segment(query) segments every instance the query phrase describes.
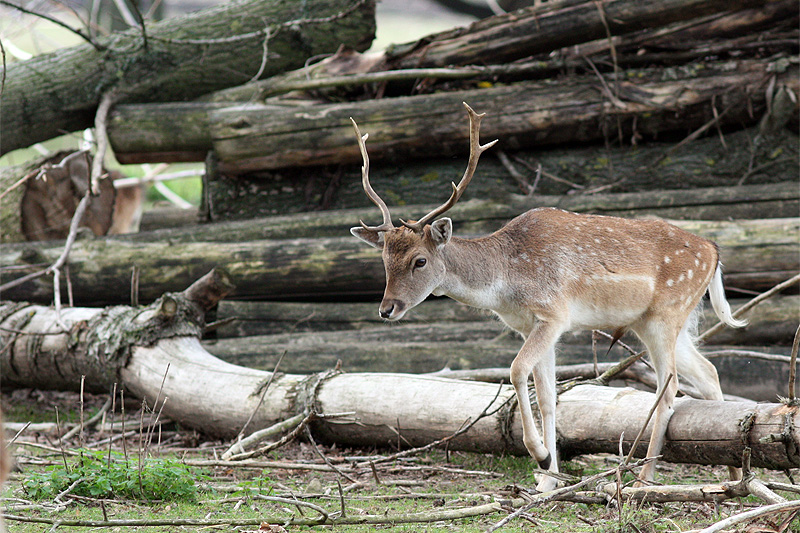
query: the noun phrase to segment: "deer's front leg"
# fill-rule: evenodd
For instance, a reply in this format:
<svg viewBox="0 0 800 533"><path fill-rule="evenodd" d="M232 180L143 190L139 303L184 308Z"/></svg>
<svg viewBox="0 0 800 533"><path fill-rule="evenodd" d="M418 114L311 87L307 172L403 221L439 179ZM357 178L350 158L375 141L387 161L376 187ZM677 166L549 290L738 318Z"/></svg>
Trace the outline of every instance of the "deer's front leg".
<svg viewBox="0 0 800 533"><path fill-rule="evenodd" d="M554 346L562 331L561 325L551 322L537 322L511 366L511 381L515 389L520 412L523 431L523 441L528 451L541 467L554 472L558 472L558 465L556 447L555 420L556 395L555 380L555 357ZM545 438L543 442L536 427L532 412L528 389L528 377L533 372L537 398L542 418L543 433ZM557 480L544 475L536 489L543 492L555 488Z"/></svg>

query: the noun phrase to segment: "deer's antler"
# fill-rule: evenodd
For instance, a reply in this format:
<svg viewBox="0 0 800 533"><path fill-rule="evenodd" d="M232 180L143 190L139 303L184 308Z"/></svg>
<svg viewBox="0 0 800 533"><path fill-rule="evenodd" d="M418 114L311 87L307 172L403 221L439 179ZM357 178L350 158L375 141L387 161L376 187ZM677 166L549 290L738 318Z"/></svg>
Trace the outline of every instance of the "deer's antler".
<svg viewBox="0 0 800 533"><path fill-rule="evenodd" d="M355 120L351 117L350 119L353 125L357 138L363 161L362 170L362 185L367 195L370 199L381 211L383 218L383 223L378 226L367 226L363 221L359 221L362 227L367 230L377 232L390 230L394 228L389 210L386 204L373 189L369 181L369 159L365 143L368 138L368 133L362 136Z"/></svg>
<svg viewBox="0 0 800 533"><path fill-rule="evenodd" d="M458 186L452 183L453 191L448 201L427 214L417 221L413 222L407 222L400 220L402 224L417 233L422 233L425 224L444 213L456 204L469 184L475 172L481 154L486 150L495 144L499 140L495 140L483 145L480 144L479 133L481 120L485 115L485 113L479 114L474 111L469 105L464 102L463 104L466 109L469 116L470 128L470 154L468 164L464 174Z"/></svg>

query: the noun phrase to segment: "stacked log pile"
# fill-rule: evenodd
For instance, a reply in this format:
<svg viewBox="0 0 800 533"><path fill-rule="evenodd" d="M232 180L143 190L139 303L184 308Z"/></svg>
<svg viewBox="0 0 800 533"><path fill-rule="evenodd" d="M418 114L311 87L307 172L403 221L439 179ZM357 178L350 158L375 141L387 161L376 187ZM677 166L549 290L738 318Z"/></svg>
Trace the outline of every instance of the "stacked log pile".
<svg viewBox="0 0 800 533"><path fill-rule="evenodd" d="M360 156L349 119L352 115L369 135L374 184L399 218L413 218L444 199L465 165L468 133L461 101L486 114L482 136L501 140L451 215L459 235L486 233L527 209L542 206L629 217L660 216L718 242L735 304L798 273L800 192L798 188L798 15L796 2L783 0L676 0L656 2L563 0L493 18L371 55L343 49L322 62L296 70L270 71L266 79L179 102L150 96L114 106L107 129L116 157L123 162L205 161L204 200L197 223L133 235L78 240L69 254L69 275L75 304L96 306L128 303L131 266L139 269L139 301L148 302L169 291L180 290L215 266L229 270L238 288L208 318L221 322L207 334L206 348L229 362L266 370L305 373L327 370L341 360L346 371L427 373L441 370L507 367L521 343L492 318L449 301L430 301L417 308L402 325L387 328L377 317L377 303L384 286L380 256L351 237L348 228L377 216L360 186ZM786 356L800 317L799 296L787 293L752 311L748 328L709 339L708 351L729 351L731 347ZM773 400L789 372L785 362L718 357L724 389L754 398ZM3 245L0 264L24 271L52 263L63 250L63 242ZM53 282L41 278L3 290L2 298L46 304L53 300ZM563 363L593 360L591 336L568 338L560 356ZM600 340L596 351L600 360L618 360L624 350Z"/></svg>

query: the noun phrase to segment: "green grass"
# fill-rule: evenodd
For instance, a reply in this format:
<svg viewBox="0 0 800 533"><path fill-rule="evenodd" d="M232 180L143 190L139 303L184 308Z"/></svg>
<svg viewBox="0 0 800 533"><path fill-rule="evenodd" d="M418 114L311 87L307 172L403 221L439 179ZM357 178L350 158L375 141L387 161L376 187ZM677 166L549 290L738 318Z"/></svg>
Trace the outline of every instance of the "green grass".
<svg viewBox="0 0 800 533"><path fill-rule="evenodd" d="M92 498L112 498L135 499L143 501L194 501L197 494L195 482L198 476L187 466L174 460L155 458L148 458L141 461L126 458L118 452L112 452L81 450L79 456L71 459L65 459L64 463L47 466L43 471L30 473L22 483L22 490L27 497L35 501L55 498L61 493L71 488L70 494Z"/></svg>

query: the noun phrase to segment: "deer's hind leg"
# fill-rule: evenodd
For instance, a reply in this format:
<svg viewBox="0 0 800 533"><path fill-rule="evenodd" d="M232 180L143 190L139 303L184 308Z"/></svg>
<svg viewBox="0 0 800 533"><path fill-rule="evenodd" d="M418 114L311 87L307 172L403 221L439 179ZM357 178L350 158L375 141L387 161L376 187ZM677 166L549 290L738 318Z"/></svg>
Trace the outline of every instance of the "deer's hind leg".
<svg viewBox="0 0 800 533"><path fill-rule="evenodd" d="M651 433L646 457L659 456L666 440L666 435L669 421L673 413L673 406L678 388L678 379L675 354L675 349L680 327L652 317L649 321L632 328L646 346L656 373L657 383L656 397L660 397L653 416ZM655 461L646 464L639 475L640 479L646 481L653 481L655 472Z"/></svg>
<svg viewBox="0 0 800 533"><path fill-rule="evenodd" d="M677 369L681 376L692 384L706 400L724 401L724 398L716 369L713 364L698 351L690 326L691 318L681 331L678 337L675 349ZM742 476L741 468L729 467L729 475L732 480L739 480Z"/></svg>

